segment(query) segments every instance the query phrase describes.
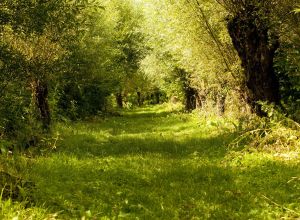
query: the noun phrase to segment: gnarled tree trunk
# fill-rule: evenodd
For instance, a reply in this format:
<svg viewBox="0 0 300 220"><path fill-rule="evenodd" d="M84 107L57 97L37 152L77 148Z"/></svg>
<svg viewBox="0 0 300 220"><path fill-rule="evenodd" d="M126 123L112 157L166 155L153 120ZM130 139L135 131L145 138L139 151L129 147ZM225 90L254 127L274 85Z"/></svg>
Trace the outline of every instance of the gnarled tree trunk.
<svg viewBox="0 0 300 220"><path fill-rule="evenodd" d="M271 36L269 22L266 18L267 14L261 11L255 6L247 2L247 5L237 13L233 18L229 20L228 27L229 33L232 39L233 44L242 62L242 66L244 69L247 89L249 89L247 101L250 104L252 111L261 116L264 116L264 112L262 111L261 106L256 102L260 101L264 101L271 103L279 104L280 100L279 89L279 83L273 68L273 63L275 52L279 46L279 42L276 36Z"/></svg>

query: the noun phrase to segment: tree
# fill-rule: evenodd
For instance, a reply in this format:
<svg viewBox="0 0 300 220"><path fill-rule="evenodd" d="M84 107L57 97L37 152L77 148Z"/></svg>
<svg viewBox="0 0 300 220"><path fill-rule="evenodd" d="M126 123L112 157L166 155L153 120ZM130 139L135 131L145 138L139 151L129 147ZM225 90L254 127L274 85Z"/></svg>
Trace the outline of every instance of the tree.
<svg viewBox="0 0 300 220"><path fill-rule="evenodd" d="M258 101L265 101L269 103L274 103L278 105L280 103L279 86L278 78L276 77L273 66L274 62L275 53L279 46L279 36L272 30L268 7L258 1L244 1L240 2L234 1L225 1L225 4L232 9L233 16L229 18L228 25L228 30L234 46L238 53L241 60L245 75L246 85L249 90L248 101L254 112L255 112L259 115L264 115L264 114ZM267 3L272 5L272 1Z"/></svg>
<svg viewBox="0 0 300 220"><path fill-rule="evenodd" d="M119 73L119 87L116 93L116 102L121 109L123 106L123 96L127 94L131 90L130 86L134 86L133 80L137 80L138 78L140 61L143 57L146 49L143 45L144 37L140 30L140 24L142 23L143 17L140 9L134 7L133 2L127 0L112 2L112 6L117 12L117 20L115 28L115 36L114 34L115 45L120 53L115 57L114 63L115 67L115 71ZM141 92L140 88L136 87L134 89L137 96Z"/></svg>
<svg viewBox="0 0 300 220"><path fill-rule="evenodd" d="M23 75L30 87L32 92L32 100L37 109L38 117L42 123L42 127L46 130L49 129L51 120L50 109L48 101L49 90L48 85L51 77L57 71L56 66L59 60L63 57L66 52L62 46L67 35L64 33L69 33L70 29L74 28L76 12L74 10L78 6L74 3L71 4L65 1L28 1L23 0L19 1L5 1L1 3L7 18L3 24L3 40L8 47L13 53L20 54L23 60L22 71L18 75ZM9 63L13 60L6 59L4 62Z"/></svg>
<svg viewBox="0 0 300 220"><path fill-rule="evenodd" d="M0 27L2 54L0 59L3 64L1 70L4 80L1 84L4 88L2 91L5 97L11 97L7 102L13 103L10 107L15 109L7 121L6 118L7 113L4 113L3 127L12 127L8 124L18 124L18 121L22 121L23 127L37 126L42 129L37 128L32 130L38 130L49 131L51 123L51 112L52 104L48 102L53 93L52 88L61 73L65 71L66 67L65 59L69 54L72 43L78 39L77 36L82 34L84 28L83 23L84 18L80 14L86 7L86 2L82 1L71 2L67 1L29 1L25 0L15 1L9 1L5 0L0 3L0 16L1 20ZM22 128L14 126L14 129L4 129L17 131ZM1 99L2 106L6 106L5 99ZM6 123L13 120L15 122ZM14 100L18 100L17 104Z"/></svg>
<svg viewBox="0 0 300 220"><path fill-rule="evenodd" d="M67 55L63 61L62 72L55 81L57 105L57 113L59 118L64 117L74 120L80 119L98 114L106 110L107 106L107 97L116 90L118 83L117 79L118 75L114 68L114 62L115 58L120 53L114 40L115 33L114 28L116 24L115 20L115 16L107 4L103 2L99 5L86 5L80 12L80 16L83 20L79 23L75 33L74 39L66 44Z"/></svg>
<svg viewBox="0 0 300 220"><path fill-rule="evenodd" d="M179 80L189 79L178 83L176 95L180 94L184 104L188 104L186 93L182 88L186 88L191 93L195 93L190 97L194 97L197 101L197 106L205 108L210 103L217 102L216 106L220 107L220 113L225 112L225 102L228 91L234 91L240 84L242 78L237 67L239 60L228 35L224 19L226 12L221 6L213 1L199 1L193 0L187 1L184 0L180 1L155 1L147 2L146 9L147 22L144 26L147 34L148 43L152 53L155 53L152 57L156 57L160 60L161 66L166 66L163 71L157 71L156 75L164 75L167 82L169 76L177 72L177 68L185 71L189 77L185 78L176 77L169 82L175 84ZM189 107L195 108L194 104ZM171 88L175 86L170 85ZM179 85L185 85L184 87Z"/></svg>

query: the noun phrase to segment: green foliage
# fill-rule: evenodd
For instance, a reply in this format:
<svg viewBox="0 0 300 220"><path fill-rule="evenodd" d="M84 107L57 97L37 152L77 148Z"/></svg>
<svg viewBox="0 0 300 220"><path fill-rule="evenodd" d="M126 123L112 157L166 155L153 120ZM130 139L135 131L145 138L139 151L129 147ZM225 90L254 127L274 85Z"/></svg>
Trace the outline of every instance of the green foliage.
<svg viewBox="0 0 300 220"><path fill-rule="evenodd" d="M245 150L255 151L258 150L258 151L282 153L284 152L288 154L290 153L297 152L300 146L299 135L300 135L299 131L300 125L296 122L291 119L286 117L272 106L262 103L263 109L269 116L265 118L250 117L252 118L244 119L240 120L238 130L243 133L231 144L232 147L240 149L240 147L245 148Z"/></svg>
<svg viewBox="0 0 300 220"><path fill-rule="evenodd" d="M279 78L281 94L282 101L287 112L290 117L299 122L300 118L299 117L300 95L300 76L299 78L300 68L299 64L300 60L300 55L299 42L295 45L291 43L286 43L281 46L280 50L278 50L277 55L275 61L275 69ZM293 41L296 42L300 40L300 37L295 37Z"/></svg>
<svg viewBox="0 0 300 220"><path fill-rule="evenodd" d="M81 118L92 116L104 111L109 108L108 103L109 96L113 93L130 94L136 94L137 91L142 91L141 88L146 81L145 78L138 73L139 61L143 54L143 37L139 30L139 19L141 19L141 13L128 1L115 1L105 2L104 0L102 4L106 10L96 11L88 7L82 14L86 19L83 26L86 30L84 35L80 36L69 49L70 53L66 60L68 67L65 72L60 78L56 93L57 97L57 111L58 115L66 116L72 119Z"/></svg>
<svg viewBox="0 0 300 220"><path fill-rule="evenodd" d="M186 88L194 89L198 94L195 94L202 99L202 108L213 105L218 106L218 97L224 97L228 94L237 96L236 88L241 85L242 77L240 73L239 62L231 44L231 41L226 29L226 24L224 20L226 12L220 5L212 1L201 2L201 6L196 3L199 1L179 1L175 2L165 1L152 1L145 3L145 20L144 31L147 36L147 44L151 50L142 63L142 68L146 75L155 82L158 87L167 93L169 98L176 96L185 101L185 97L182 84ZM190 74L188 81L179 82L184 79L173 74L179 68Z"/></svg>
<svg viewBox="0 0 300 220"><path fill-rule="evenodd" d="M68 22L58 22L57 18L61 17L61 21L66 18L61 13L67 12L67 5L73 7L64 1L50 1L46 2L38 1L1 1L1 12L6 18L1 24L1 28L0 32L1 38L1 51L0 58L1 64L0 68L2 80L1 81L1 122L0 122L4 135L17 135L16 138L20 136L30 136L32 131L41 129L38 121L44 116L41 117L41 109L42 104L38 105L36 82L43 81L46 90L49 82L55 71L57 71L56 65L65 53L61 45L63 41L63 35L71 26L66 25L75 21L68 17ZM44 104L47 105L47 91L44 97L38 97L44 99ZM59 43L58 37L62 38ZM65 24L65 26L60 25Z"/></svg>
<svg viewBox="0 0 300 220"><path fill-rule="evenodd" d="M57 102L58 113L60 116L64 116L74 120L90 116L94 116L105 110L106 105L107 105L106 101L106 97L110 95L111 90L105 90L102 86L101 81L97 83L97 81L94 81L90 84L81 85L72 83L68 84L65 84Z"/></svg>

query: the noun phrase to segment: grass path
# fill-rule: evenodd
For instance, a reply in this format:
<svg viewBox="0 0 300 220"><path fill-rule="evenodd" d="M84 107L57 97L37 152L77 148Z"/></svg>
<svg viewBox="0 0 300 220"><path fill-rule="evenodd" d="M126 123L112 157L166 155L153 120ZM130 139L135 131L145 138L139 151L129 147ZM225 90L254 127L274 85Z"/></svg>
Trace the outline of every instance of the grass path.
<svg viewBox="0 0 300 220"><path fill-rule="evenodd" d="M36 206L47 207L48 212L58 213L58 219L197 219L278 219L282 217L289 219L300 217L300 182L297 178L300 174L299 161L286 161L265 153L243 153L228 151L227 145L234 137L232 130L222 119L216 119L211 123L191 115L179 114L172 114L158 107L141 109L125 113L123 117L113 117L106 120L97 120L90 122L72 124L58 127L63 139L58 143L57 151L47 156L37 158L30 172L30 177L37 185L33 196L37 202Z"/></svg>

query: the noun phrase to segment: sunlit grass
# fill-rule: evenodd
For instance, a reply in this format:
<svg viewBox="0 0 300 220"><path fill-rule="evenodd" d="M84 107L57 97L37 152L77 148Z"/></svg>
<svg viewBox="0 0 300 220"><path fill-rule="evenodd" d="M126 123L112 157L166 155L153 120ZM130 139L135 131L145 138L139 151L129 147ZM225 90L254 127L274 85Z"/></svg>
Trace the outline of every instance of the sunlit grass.
<svg viewBox="0 0 300 220"><path fill-rule="evenodd" d="M38 207L26 208L26 204L24 203L14 202L10 200L5 200L7 201L2 200L4 201L0 201L0 219L5 220L49 220L56 219L57 215L57 213L51 214L49 214L47 210L44 208Z"/></svg>
<svg viewBox="0 0 300 220"><path fill-rule="evenodd" d="M228 145L236 136L230 119L218 117L208 119L201 117L197 114L189 115L178 112L172 113L164 106L158 106L154 108L147 108L124 112L122 117L113 117L106 119L98 119L91 122L79 122L66 125L57 125L57 132L61 135L56 151L46 156L37 157L29 171L29 177L35 184L33 195L36 207L47 207L47 213L58 213L58 219L81 219L82 217L94 219L114 219L118 218L129 219L278 219L283 218L288 219L299 218L300 180L300 172L299 159L286 160L271 153L239 151L232 151Z"/></svg>

